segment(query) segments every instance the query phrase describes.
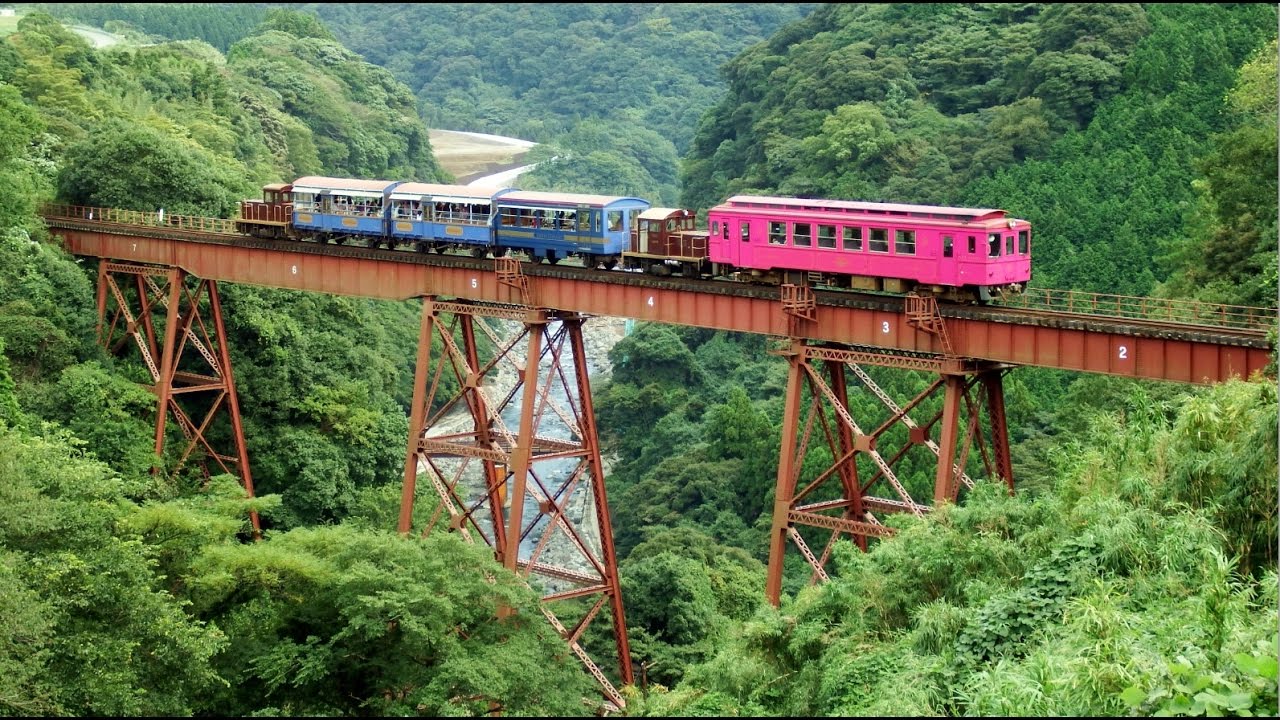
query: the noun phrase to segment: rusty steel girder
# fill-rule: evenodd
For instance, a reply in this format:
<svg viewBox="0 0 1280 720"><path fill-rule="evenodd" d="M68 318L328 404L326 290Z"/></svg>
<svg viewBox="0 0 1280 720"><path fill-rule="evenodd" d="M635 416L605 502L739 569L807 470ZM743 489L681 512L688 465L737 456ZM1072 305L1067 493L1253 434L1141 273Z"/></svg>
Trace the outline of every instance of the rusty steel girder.
<svg viewBox="0 0 1280 720"><path fill-rule="evenodd" d="M248 497L253 497L253 484L216 281L197 279L192 287L184 270L101 260L97 289L97 335L99 344L116 356L124 355L131 344L136 347L150 375L157 402L154 451L163 459L170 415L185 440L169 472L176 473L194 458L207 481L215 470L237 476ZM222 422L231 447L216 444L211 431ZM260 537L260 522L256 511L249 511L254 537Z"/></svg>
<svg viewBox="0 0 1280 720"><path fill-rule="evenodd" d="M904 307L905 300L881 297L869 304L840 304L841 293L814 293L807 288L762 290L739 283L706 283L693 287L677 279L662 279L628 273L593 273L561 267L525 266L527 278L538 281L531 289L520 276L503 274L504 260L478 260L281 241L270 241L76 220L51 220L70 253L179 267L198 277L287 289L399 300L428 296L497 303L512 302L603 316L812 340L908 352L978 358L996 362L1189 383L1218 383L1233 377L1247 378L1267 366L1275 349L1261 328L1250 329L1065 313L1031 313L996 307ZM932 318L940 312L946 319L946 335L937 332ZM785 309L778 312L780 295Z"/></svg>
<svg viewBox="0 0 1280 720"><path fill-rule="evenodd" d="M897 355L878 355L871 349L818 345L794 338L782 353L789 363L766 586L766 599L776 606L780 603L785 550L794 545L811 568L810 583L827 578L826 565L836 541L847 535L865 552L869 538L891 537L895 531L881 522L876 513L905 512L922 517L932 506L916 499L894 469L907 454L924 452L936 468L932 490L933 504L958 501L961 486L975 486L968 470L971 446L978 445L987 477L1000 481L1013 491L1013 478L1004 410L1002 376L1009 366L954 358L920 358L916 361ZM900 407L859 364L871 364L927 372L937 377L921 392ZM872 395L889 414L874 425L854 417L850 404L850 388L856 384ZM829 530L823 551L815 554L800 531L800 526ZM909 416L942 391L942 406L920 424ZM817 473L802 474L808 457L830 459ZM894 438L903 444L892 454L882 453L881 448ZM979 386L985 393L985 406L973 397ZM932 439L936 425L939 439Z"/></svg>
<svg viewBox="0 0 1280 720"><path fill-rule="evenodd" d="M399 524L401 534L441 527L492 548L498 563L523 576L542 596L541 611L601 686L607 709L626 706L614 683L633 683L631 662L582 334L584 316L528 307L439 301L428 296L423 303ZM617 674L611 679L583 647L582 634L602 612L610 620L616 649ZM420 478L434 491L436 504L428 519L414 518Z"/></svg>

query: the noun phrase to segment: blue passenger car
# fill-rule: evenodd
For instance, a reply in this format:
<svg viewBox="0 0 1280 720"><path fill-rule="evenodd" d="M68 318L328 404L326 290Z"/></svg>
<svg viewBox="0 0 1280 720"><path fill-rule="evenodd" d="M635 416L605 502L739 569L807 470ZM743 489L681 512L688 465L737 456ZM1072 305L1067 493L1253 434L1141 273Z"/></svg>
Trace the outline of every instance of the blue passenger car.
<svg viewBox="0 0 1280 720"><path fill-rule="evenodd" d="M411 244L420 251L433 250L441 252L450 247L469 249L477 256L485 255L494 245L493 227L496 214L494 206L495 198L511 190L507 188L497 189L466 186L409 182L398 185L390 195L391 219L390 233L395 243Z"/></svg>
<svg viewBox="0 0 1280 720"><path fill-rule="evenodd" d="M567 256L581 256L585 266L592 267L602 263L611 268L629 246L631 230L636 226L637 216L651 206L647 200L631 197L525 191L516 190L502 195L494 200L497 208L496 241L500 250L516 250L527 252L532 259L554 263Z"/></svg>
<svg viewBox="0 0 1280 720"><path fill-rule="evenodd" d="M339 239L348 235L364 237L373 245L385 238L390 207L388 200L392 190L403 182L396 181L348 179L310 176L298 179L293 184L293 221L296 229L315 234L322 240L330 238Z"/></svg>

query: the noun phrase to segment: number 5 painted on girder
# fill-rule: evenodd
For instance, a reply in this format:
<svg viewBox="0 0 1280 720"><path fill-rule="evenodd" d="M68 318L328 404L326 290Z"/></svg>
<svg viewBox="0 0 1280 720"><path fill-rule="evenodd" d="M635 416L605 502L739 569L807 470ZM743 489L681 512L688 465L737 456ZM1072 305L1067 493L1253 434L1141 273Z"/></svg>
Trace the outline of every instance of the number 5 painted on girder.
<svg viewBox="0 0 1280 720"><path fill-rule="evenodd" d="M476 278L472 278L471 281L471 288L475 289L478 288L478 281Z"/></svg>

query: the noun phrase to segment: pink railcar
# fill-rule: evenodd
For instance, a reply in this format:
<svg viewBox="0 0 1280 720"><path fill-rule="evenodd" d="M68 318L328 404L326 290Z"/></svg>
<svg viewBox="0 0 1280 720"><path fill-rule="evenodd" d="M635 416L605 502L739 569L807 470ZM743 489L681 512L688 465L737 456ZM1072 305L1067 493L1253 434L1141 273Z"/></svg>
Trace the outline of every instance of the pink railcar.
<svg viewBox="0 0 1280 720"><path fill-rule="evenodd" d="M763 282L783 282L899 292L926 292L945 297L986 299L1021 289L1031 278L1031 227L1027 221L1008 217L1004 210L756 196L735 196L708 211L709 253L715 275L735 274Z"/></svg>

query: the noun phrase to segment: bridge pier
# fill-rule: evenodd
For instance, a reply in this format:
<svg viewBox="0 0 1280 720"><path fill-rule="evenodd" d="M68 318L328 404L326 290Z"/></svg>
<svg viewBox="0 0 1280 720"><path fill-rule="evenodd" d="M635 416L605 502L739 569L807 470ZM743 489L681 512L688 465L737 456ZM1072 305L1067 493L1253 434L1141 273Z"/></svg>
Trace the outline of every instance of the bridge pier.
<svg viewBox="0 0 1280 720"><path fill-rule="evenodd" d="M631 662L582 334L585 316L519 305L496 305L424 298L398 531L407 535L420 523L422 535L439 526L490 546L498 562L523 576L542 596L541 611L599 683L608 704L619 710L625 704L613 681L633 683ZM611 621L618 673L612 681L583 647L583 633L602 612ZM419 479L424 477L436 501L428 519L415 518ZM432 363L433 344L440 354Z"/></svg>
<svg viewBox="0 0 1280 720"><path fill-rule="evenodd" d="M867 348L812 343L795 337L781 354L787 357L789 366L766 584L766 599L775 606L780 604L785 552L790 546L800 551L811 570L810 584L827 578L826 566L836 540L847 534L864 551L870 538L891 536L894 531L879 520L881 513L906 512L923 516L931 507L914 499L931 489L934 504L957 501L961 485L972 489L974 482L966 470L971 449L978 446L988 477L1001 479L1012 493L1013 481L1004 411L1002 376L1011 366L942 356L903 356ZM901 407L860 367L866 364L929 372L938 377ZM873 429L863 429L850 405L849 388L857 383L871 393L890 414ZM910 453L921 454L921 447L930 454L924 457L936 467L932 488L912 488L893 469ZM827 529L824 549L815 553L800 527ZM941 408L930 413L928 421L917 423L908 414L929 404L941 393ZM892 455L883 454L880 448L893 442L902 444ZM979 388L985 392L985 406L973 397ZM932 440L936 424L940 440ZM812 468L817 459L825 469Z"/></svg>
<svg viewBox="0 0 1280 720"><path fill-rule="evenodd" d="M125 353L131 342L139 351L152 379L151 390L158 396L154 452L163 459L170 415L186 440L170 472L176 473L190 460L197 458L206 481L216 469L238 477L248 497L253 497L253 484L217 285L213 280L196 279L193 287L183 269L114 262L104 259L99 261L97 296L97 336L99 344L117 357ZM225 416L230 448L215 448L214 421ZM256 510L249 513L255 539L260 537L260 523Z"/></svg>

